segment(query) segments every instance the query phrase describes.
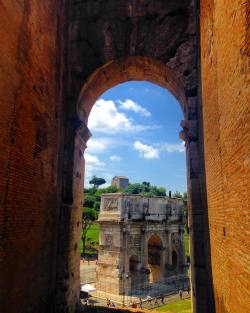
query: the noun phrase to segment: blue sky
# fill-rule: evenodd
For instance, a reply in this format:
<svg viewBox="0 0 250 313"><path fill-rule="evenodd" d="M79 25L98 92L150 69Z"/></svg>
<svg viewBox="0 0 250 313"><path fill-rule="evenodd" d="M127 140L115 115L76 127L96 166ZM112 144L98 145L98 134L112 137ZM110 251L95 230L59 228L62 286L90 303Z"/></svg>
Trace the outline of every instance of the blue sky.
<svg viewBox="0 0 250 313"><path fill-rule="evenodd" d="M108 90L99 97L90 114L88 122L88 126L92 134L92 136L87 145L88 146L85 152L86 168L85 181L85 187L88 187L90 178L94 175L105 178L108 186L110 184L112 177L117 175L128 176L131 183L147 181L154 185L162 186L169 190L182 192L186 191L186 180L185 151L183 142L179 139L180 121L184 118L178 101L166 90L154 84L143 82L132 81L118 85Z"/></svg>

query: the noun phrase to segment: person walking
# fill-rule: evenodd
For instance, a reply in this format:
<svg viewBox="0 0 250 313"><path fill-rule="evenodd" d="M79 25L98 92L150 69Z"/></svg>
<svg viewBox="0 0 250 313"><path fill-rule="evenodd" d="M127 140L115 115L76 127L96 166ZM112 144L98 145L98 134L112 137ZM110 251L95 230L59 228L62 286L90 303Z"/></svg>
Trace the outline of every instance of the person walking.
<svg viewBox="0 0 250 313"><path fill-rule="evenodd" d="M164 295L162 294L160 295L161 301L161 303L164 304Z"/></svg>
<svg viewBox="0 0 250 313"><path fill-rule="evenodd" d="M179 291L179 296L182 301L183 298L183 292L181 288Z"/></svg>
<svg viewBox="0 0 250 313"><path fill-rule="evenodd" d="M110 299L107 298L107 307L110 307L111 303Z"/></svg>
<svg viewBox="0 0 250 313"><path fill-rule="evenodd" d="M142 310L142 299L140 297L140 307Z"/></svg>

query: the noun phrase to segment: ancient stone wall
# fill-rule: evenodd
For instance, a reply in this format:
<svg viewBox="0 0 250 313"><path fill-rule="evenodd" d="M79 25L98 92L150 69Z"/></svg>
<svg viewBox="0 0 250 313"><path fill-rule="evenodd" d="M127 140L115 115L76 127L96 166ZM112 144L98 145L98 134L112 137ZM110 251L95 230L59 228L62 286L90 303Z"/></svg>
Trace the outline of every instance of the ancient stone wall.
<svg viewBox="0 0 250 313"><path fill-rule="evenodd" d="M6 1L0 2L0 146L0 273L0 312L51 312L55 289L56 231L58 215L58 201L57 196L60 191L60 181L57 174L58 168L58 142L59 122L61 118L60 103L60 92L61 78L59 68L60 64L58 31L59 21L63 17L59 1L55 0L45 1Z"/></svg>
<svg viewBox="0 0 250 313"><path fill-rule="evenodd" d="M201 65L203 112L205 163L207 187L209 222L209 229L211 241L212 270L216 309L217 313L234 312L248 313L250 305L250 269L249 265L250 241L249 229L250 225L250 96L249 92L250 72L250 35L249 31L250 15L250 1L225 1L221 0L213 1L202 0L200 17L201 31Z"/></svg>

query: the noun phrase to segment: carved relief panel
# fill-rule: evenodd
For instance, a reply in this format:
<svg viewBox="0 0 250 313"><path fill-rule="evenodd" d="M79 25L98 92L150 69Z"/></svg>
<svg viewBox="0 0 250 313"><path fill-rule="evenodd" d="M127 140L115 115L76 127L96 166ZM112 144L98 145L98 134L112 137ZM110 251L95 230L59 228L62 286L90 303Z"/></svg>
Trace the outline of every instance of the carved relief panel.
<svg viewBox="0 0 250 313"><path fill-rule="evenodd" d="M113 245L113 236L110 234L105 234L104 236L104 240L105 246L107 246L112 247Z"/></svg>
<svg viewBox="0 0 250 313"><path fill-rule="evenodd" d="M105 198L104 201L102 210L105 211L117 211L118 209L118 199L114 198Z"/></svg>
<svg viewBox="0 0 250 313"><path fill-rule="evenodd" d="M175 232L173 233L172 234L172 245L177 251L181 246L181 239L179 233Z"/></svg>

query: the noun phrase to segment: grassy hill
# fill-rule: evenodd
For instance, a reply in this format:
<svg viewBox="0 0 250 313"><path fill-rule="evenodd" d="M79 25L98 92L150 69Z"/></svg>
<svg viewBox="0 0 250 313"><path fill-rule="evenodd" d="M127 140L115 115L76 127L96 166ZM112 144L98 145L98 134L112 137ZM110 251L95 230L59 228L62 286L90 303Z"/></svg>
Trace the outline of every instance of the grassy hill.
<svg viewBox="0 0 250 313"><path fill-rule="evenodd" d="M87 232L87 242L86 247L87 245L87 249L86 253L88 254L92 254L94 251L90 248L96 249L94 250L98 249L99 239L99 224L97 223L93 223ZM82 253L82 249L83 243L82 245L82 240L80 240L80 253Z"/></svg>
<svg viewBox="0 0 250 313"><path fill-rule="evenodd" d="M174 302L158 307L159 308L154 308L154 311L174 313L191 313L191 301L190 299L186 299L184 300L178 300Z"/></svg>

